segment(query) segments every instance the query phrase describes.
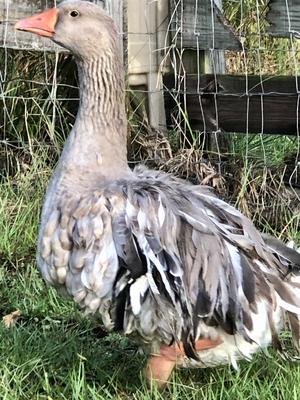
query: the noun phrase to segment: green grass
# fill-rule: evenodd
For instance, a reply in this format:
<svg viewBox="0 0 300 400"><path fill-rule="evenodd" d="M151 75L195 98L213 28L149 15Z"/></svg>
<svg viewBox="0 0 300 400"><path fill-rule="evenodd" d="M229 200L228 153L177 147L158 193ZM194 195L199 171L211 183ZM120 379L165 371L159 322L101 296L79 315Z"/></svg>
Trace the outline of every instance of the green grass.
<svg viewBox="0 0 300 400"><path fill-rule="evenodd" d="M274 167L284 162L290 156L295 155L299 146L298 139L297 137L287 136L279 136L251 134L246 135L242 134L232 134L232 139L230 144L231 148L230 152L232 157L238 157L242 158L246 161L248 158L252 163L258 162L270 167Z"/></svg>

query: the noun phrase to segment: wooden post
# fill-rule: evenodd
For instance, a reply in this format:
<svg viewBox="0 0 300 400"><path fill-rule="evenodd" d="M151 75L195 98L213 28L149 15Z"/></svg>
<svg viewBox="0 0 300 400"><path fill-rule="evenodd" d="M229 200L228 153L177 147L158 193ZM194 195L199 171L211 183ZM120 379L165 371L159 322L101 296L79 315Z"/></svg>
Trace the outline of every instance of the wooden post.
<svg viewBox="0 0 300 400"><path fill-rule="evenodd" d="M218 110L217 101L215 96L215 109L217 128L215 131L210 133L207 142L207 149L212 153L217 155L220 163L221 159L221 153L225 153L228 151L230 138L226 133L222 133L220 129L218 118ZM206 50L204 58L205 60L204 64L203 73L217 75L226 73L225 56L224 50L217 49L219 50L211 49L213 50ZM222 0L214 0L215 3L221 12L223 9L222 4ZM217 85L214 89L218 90Z"/></svg>
<svg viewBox="0 0 300 400"><path fill-rule="evenodd" d="M211 50L206 50L205 53L205 62L204 64L203 73L210 74L224 74L226 73L225 64L225 54L224 50L222 50L218 49L218 50L213 49ZM222 10L222 0L214 0L215 3L221 12Z"/></svg>
<svg viewBox="0 0 300 400"><path fill-rule="evenodd" d="M143 87L147 93L146 101L147 99L149 122L152 127L158 129L165 129L166 125L165 118L163 90L160 66L162 58L161 50L164 46L165 37L168 17L168 4L166 0L151 1L147 0L128 0L128 33L129 37L128 44L128 57L129 61L128 66L129 79L129 84L134 90L134 87ZM138 97L142 97L140 92Z"/></svg>

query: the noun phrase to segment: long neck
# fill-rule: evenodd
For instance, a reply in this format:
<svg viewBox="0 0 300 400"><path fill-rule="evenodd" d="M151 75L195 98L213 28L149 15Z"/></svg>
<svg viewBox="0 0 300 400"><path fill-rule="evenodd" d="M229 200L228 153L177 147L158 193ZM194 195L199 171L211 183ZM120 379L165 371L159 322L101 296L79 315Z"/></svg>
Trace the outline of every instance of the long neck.
<svg viewBox="0 0 300 400"><path fill-rule="evenodd" d="M127 123L125 111L125 103L123 69L119 55L116 49L112 48L95 57L84 60L76 60L78 68L80 85L80 103L76 121L62 155L62 165L64 172L70 182L79 181L78 186L92 185L96 182L119 178L128 172L127 157Z"/></svg>
<svg viewBox="0 0 300 400"><path fill-rule="evenodd" d="M119 55L115 53L117 49L110 49L103 54L98 55L97 57L86 60L77 60L77 65L79 74L80 86L80 105L78 113L77 120L80 124L91 119L96 129L97 127L107 128L114 127L118 129L118 136L126 139L126 127L124 91L124 82L122 66Z"/></svg>

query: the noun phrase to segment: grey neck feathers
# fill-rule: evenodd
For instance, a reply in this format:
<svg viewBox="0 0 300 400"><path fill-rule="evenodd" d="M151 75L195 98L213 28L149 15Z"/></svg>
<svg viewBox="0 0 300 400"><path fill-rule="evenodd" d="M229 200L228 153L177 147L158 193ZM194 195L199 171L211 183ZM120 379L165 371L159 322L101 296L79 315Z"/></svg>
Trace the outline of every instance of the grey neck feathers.
<svg viewBox="0 0 300 400"><path fill-rule="evenodd" d="M116 50L108 49L105 53L93 58L86 60L77 60L80 84L80 105L78 117L83 120L87 118L91 119L95 126L108 127L114 126L120 129L118 134L126 136L126 126L123 69L118 54L115 54Z"/></svg>
<svg viewBox="0 0 300 400"><path fill-rule="evenodd" d="M71 133L62 158L66 167L66 173L74 179L74 175L81 175L85 177L85 182L116 179L128 172L127 157L127 120L125 110L125 102L123 68L119 55L113 47L102 52L96 57L82 60L77 59L80 84L80 104L75 124Z"/></svg>

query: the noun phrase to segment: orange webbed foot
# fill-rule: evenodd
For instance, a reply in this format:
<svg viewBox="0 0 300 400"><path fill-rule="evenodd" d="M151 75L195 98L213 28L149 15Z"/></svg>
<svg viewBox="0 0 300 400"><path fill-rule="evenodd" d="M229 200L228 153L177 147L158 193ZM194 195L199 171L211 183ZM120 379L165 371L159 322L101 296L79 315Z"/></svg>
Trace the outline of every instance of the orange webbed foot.
<svg viewBox="0 0 300 400"><path fill-rule="evenodd" d="M161 388L167 384L173 370L177 362L185 356L185 354L182 342L178 344L174 344L170 346L164 344L160 346L160 350L158 354L154 354L149 358L146 369L146 378L150 385L154 384ZM201 351L210 349L215 347L222 343L221 339L212 340L210 339L200 339L195 342L195 347L196 351Z"/></svg>

